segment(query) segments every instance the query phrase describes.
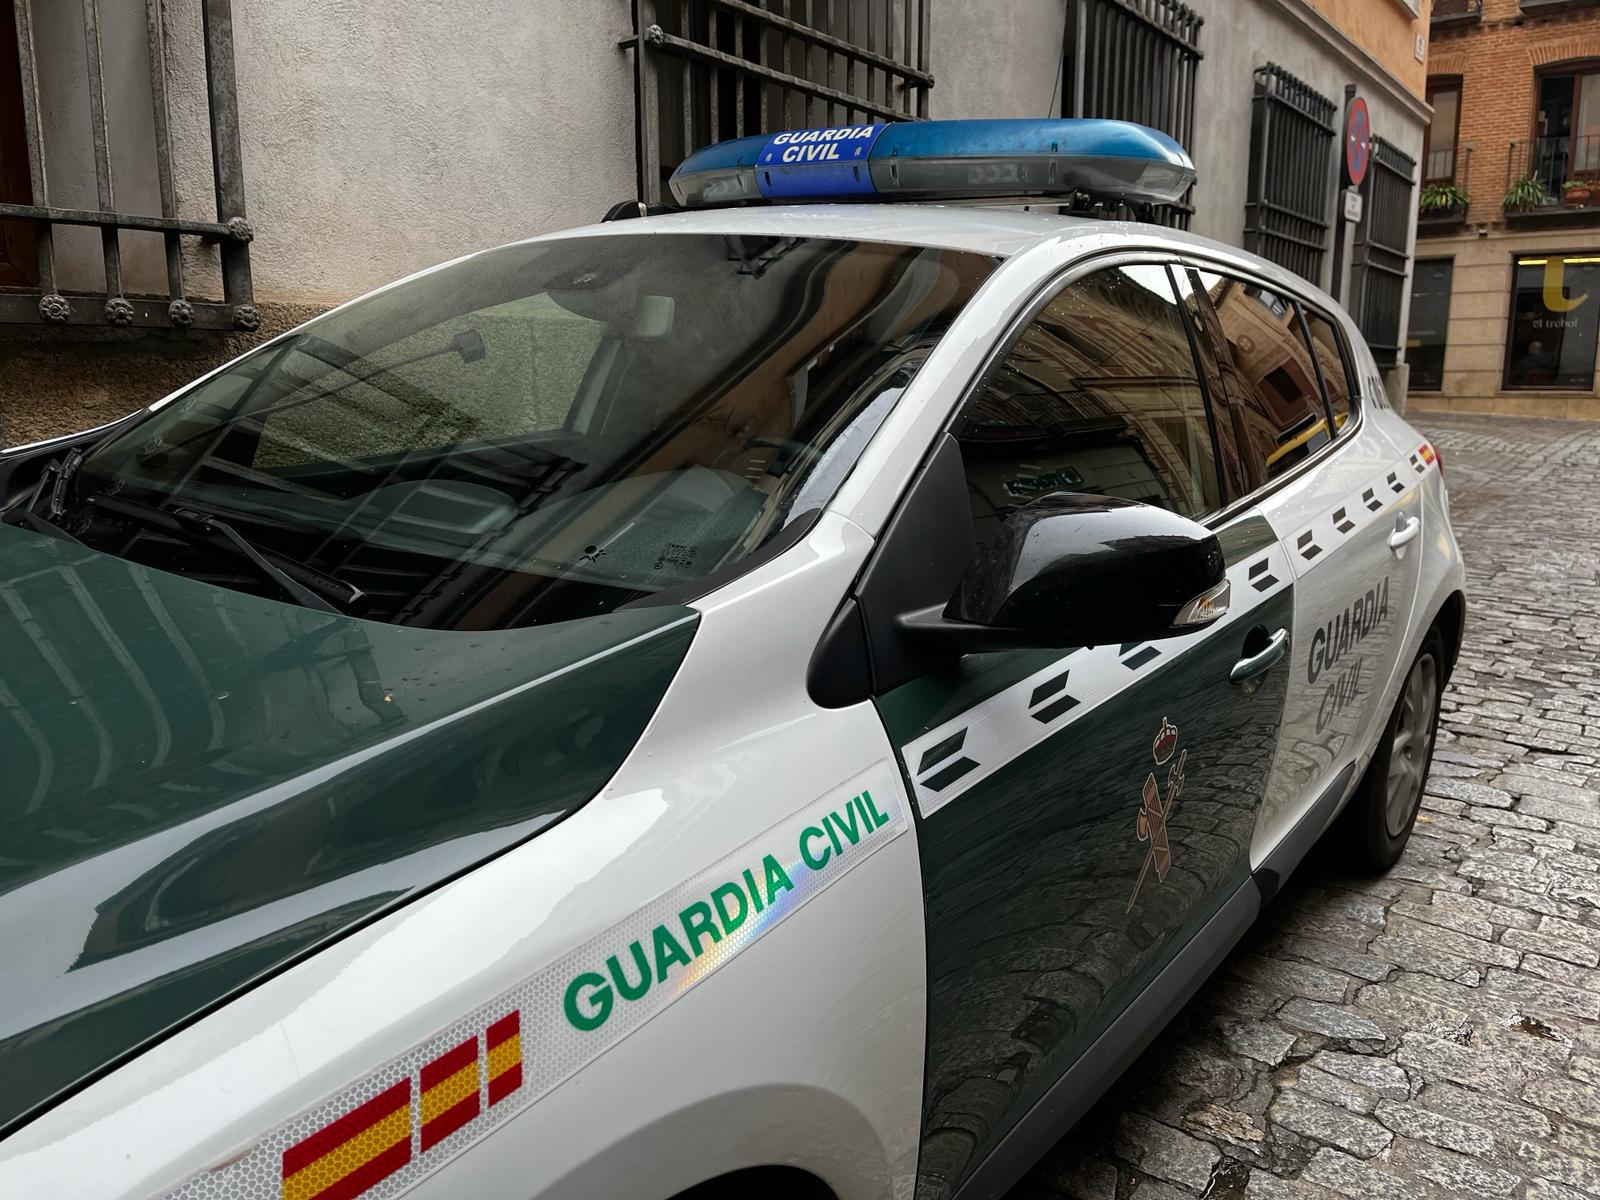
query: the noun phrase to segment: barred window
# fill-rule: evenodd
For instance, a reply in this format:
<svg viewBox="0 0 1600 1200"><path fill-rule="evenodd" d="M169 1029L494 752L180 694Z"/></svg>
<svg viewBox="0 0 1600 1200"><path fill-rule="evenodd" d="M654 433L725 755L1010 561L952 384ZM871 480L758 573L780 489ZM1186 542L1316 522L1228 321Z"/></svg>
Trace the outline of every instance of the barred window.
<svg viewBox="0 0 1600 1200"><path fill-rule="evenodd" d="M1196 79L1202 54L1198 47L1202 18L1180 0L1068 0L1064 44L1062 116L1130 120L1161 130L1186 147L1193 145ZM1178 204L1156 206L1147 219L1187 230L1193 213L1192 188Z"/></svg>
<svg viewBox="0 0 1600 1200"><path fill-rule="evenodd" d="M0 322L124 328L255 330L261 318L251 302L250 266L232 48L232 0L206 0L170 7L161 0L104 5L94 0L0 0L0 239ZM189 104L168 103L168 91L203 94L209 121L216 213L180 214L174 162L174 117L194 118ZM195 253L197 242L218 245L217 256ZM223 300L198 299L195 291L215 293L219 282Z"/></svg>
<svg viewBox="0 0 1600 1200"><path fill-rule="evenodd" d="M1316 283L1321 283L1329 233L1334 192L1335 102L1271 62L1255 71L1244 247Z"/></svg>
<svg viewBox="0 0 1600 1200"><path fill-rule="evenodd" d="M1406 291L1410 221L1415 208L1414 192L1417 161L1376 135L1371 140L1371 161L1361 188L1363 199L1362 216L1356 227L1348 308L1379 365L1388 368L1397 362L1401 346L1400 318Z"/></svg>
<svg viewBox="0 0 1600 1200"><path fill-rule="evenodd" d="M928 0L633 0L640 194L649 203L662 200L672 170L692 151L716 141L792 128L926 117L928 109Z"/></svg>

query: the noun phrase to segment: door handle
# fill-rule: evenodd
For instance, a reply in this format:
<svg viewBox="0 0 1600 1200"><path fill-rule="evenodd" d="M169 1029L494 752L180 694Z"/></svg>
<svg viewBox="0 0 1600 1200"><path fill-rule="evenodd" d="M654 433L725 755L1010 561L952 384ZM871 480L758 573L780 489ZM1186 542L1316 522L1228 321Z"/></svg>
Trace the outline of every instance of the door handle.
<svg viewBox="0 0 1600 1200"><path fill-rule="evenodd" d="M1388 538L1389 549L1398 551L1419 535L1421 526L1420 517L1411 517L1403 523L1398 525Z"/></svg>
<svg viewBox="0 0 1600 1200"><path fill-rule="evenodd" d="M1242 683L1266 672L1285 656L1288 646L1289 634L1287 629L1281 628L1271 636L1265 649L1256 654L1241 659L1232 667L1229 677L1231 683Z"/></svg>

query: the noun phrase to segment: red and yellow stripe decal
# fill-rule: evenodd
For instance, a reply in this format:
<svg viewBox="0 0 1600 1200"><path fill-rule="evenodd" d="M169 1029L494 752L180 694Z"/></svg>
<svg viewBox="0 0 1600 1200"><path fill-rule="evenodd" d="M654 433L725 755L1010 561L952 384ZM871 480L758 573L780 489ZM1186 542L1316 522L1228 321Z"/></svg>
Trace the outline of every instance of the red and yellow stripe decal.
<svg viewBox="0 0 1600 1200"><path fill-rule="evenodd" d="M425 1152L478 1116L481 1110L478 1038L474 1035L424 1065L420 1073L421 1095L421 1150Z"/></svg>
<svg viewBox="0 0 1600 1200"><path fill-rule="evenodd" d="M488 1102L491 1107L521 1087L523 1074L520 1035L520 1011L514 1010L507 1016L491 1024L486 1031L488 1086Z"/></svg>
<svg viewBox="0 0 1600 1200"><path fill-rule="evenodd" d="M523 1082L520 1009L512 1012L429 1059L415 1072L283 1150L281 1158L281 1200L351 1200L419 1159L418 1169L429 1170L427 1153L460 1130L469 1128L483 1112L485 1089L490 1107L521 1089Z"/></svg>
<svg viewBox="0 0 1600 1200"><path fill-rule="evenodd" d="M282 1200L350 1200L408 1164L412 1157L411 1078L406 1078L303 1140L284 1149L282 1156Z"/></svg>

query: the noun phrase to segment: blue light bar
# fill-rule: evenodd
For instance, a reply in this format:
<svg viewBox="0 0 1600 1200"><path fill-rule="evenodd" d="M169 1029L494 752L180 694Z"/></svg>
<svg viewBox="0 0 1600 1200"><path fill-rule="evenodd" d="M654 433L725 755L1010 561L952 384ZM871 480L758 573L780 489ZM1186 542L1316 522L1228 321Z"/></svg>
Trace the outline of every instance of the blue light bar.
<svg viewBox="0 0 1600 1200"><path fill-rule="evenodd" d="M679 203L689 207L767 201L1014 198L1084 194L1100 199L1172 204L1181 198L1196 177L1188 154L1166 134L1138 124L1104 119L992 119L912 122L790 131L717 143L692 154L674 172L669 183Z"/></svg>

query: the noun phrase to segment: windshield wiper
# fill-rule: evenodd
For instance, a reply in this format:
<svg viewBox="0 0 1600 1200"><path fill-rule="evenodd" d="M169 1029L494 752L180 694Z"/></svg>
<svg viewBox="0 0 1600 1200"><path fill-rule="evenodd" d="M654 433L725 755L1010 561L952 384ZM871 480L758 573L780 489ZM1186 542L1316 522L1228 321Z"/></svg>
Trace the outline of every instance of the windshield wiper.
<svg viewBox="0 0 1600 1200"><path fill-rule="evenodd" d="M330 613L342 613L364 600L366 596L359 588L321 573L307 565L275 553L270 558L259 550L232 525L210 513L188 506L179 506L170 511L123 498L94 495L88 502L99 508L138 520L169 533L191 536L201 533L210 544L225 544L251 563L262 575L302 606ZM296 578L286 566L304 576L306 583Z"/></svg>
<svg viewBox="0 0 1600 1200"><path fill-rule="evenodd" d="M62 539L80 546L85 544L61 524L61 519L65 514L65 501L66 491L84 458L83 453L75 448L45 465L34 488L25 501L5 513L4 518L8 524L22 524L37 532ZM38 507L41 497L46 500L45 513L38 512Z"/></svg>

